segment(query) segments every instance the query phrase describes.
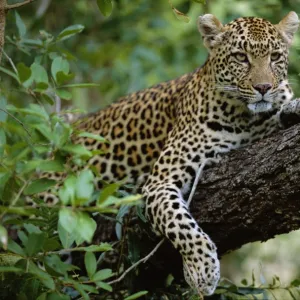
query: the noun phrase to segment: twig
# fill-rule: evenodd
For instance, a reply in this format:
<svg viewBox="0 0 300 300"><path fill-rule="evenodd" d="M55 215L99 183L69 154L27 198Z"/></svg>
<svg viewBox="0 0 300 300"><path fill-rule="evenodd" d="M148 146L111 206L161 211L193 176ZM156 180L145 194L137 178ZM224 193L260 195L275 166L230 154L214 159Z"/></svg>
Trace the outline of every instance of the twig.
<svg viewBox="0 0 300 300"><path fill-rule="evenodd" d="M145 262L154 254L163 243L165 240L166 239L162 239L149 254L140 260L138 261L129 268L118 278L109 282L108 283L108 284L112 284L116 283L120 281L133 269L140 264L140 263Z"/></svg>
<svg viewBox="0 0 300 300"><path fill-rule="evenodd" d="M8 207L8 209L14 206L17 202L21 196L24 190L27 186L29 182L31 179L30 177L23 185L20 189L15 198L10 204ZM7 212L7 210L4 210L0 216L0 219L1 221L6 214Z"/></svg>
<svg viewBox="0 0 300 300"><path fill-rule="evenodd" d="M203 162L198 170L195 178L193 184L191 191L189 195L188 201L187 202L187 206L189 207L197 187L199 180L204 168L206 165L208 161L208 159Z"/></svg>
<svg viewBox="0 0 300 300"><path fill-rule="evenodd" d="M59 115L61 111L61 98L59 96L55 95L55 112Z"/></svg>
<svg viewBox="0 0 300 300"><path fill-rule="evenodd" d="M5 56L11 65L14 70L16 74L17 75L18 75L18 71L16 67L15 66L15 65L12 60L6 53L3 48L2 51Z"/></svg>
<svg viewBox="0 0 300 300"><path fill-rule="evenodd" d="M9 10L18 8L28 4L35 1L36 0L28 0L18 3L10 5L7 5L5 8L6 11L10 11Z"/></svg>
<svg viewBox="0 0 300 300"><path fill-rule="evenodd" d="M6 110L1 108L0 107L0 111L2 111L12 118L21 125L28 135L31 137L31 135L28 130L22 122Z"/></svg>

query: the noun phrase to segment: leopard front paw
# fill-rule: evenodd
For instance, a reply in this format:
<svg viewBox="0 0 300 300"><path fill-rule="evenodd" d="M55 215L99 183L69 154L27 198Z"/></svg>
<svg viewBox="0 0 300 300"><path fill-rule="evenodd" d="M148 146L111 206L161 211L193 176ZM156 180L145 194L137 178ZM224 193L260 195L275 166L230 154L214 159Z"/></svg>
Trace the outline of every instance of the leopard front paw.
<svg viewBox="0 0 300 300"><path fill-rule="evenodd" d="M184 277L188 284L200 294L205 295L211 295L215 290L219 281L220 277L220 263L217 256L216 247L212 241L208 238L209 240L201 238L201 241L198 241L194 244L192 256L188 251L187 255L183 255L183 259Z"/></svg>
<svg viewBox="0 0 300 300"><path fill-rule="evenodd" d="M280 112L280 122L283 127L286 128L290 127L296 124L300 123L300 99L298 98L297 98L282 106L282 108Z"/></svg>

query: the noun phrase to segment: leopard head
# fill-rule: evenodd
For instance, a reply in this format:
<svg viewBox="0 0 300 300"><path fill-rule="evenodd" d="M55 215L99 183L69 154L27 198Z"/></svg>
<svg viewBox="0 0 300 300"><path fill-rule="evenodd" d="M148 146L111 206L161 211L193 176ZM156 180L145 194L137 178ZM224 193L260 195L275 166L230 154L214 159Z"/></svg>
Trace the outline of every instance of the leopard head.
<svg viewBox="0 0 300 300"><path fill-rule="evenodd" d="M287 79L288 57L288 53L293 37L299 26L299 18L295 12L291 12L278 23L275 26L268 21L260 18L252 17L239 18L223 26L215 16L208 14L199 17L198 24L199 31L202 35L204 43L210 53L208 63L211 67L213 76L213 81L217 92L221 93L221 96L229 96L239 100L248 110L254 113L259 113L275 109L280 109L282 105L290 101L293 95Z"/></svg>

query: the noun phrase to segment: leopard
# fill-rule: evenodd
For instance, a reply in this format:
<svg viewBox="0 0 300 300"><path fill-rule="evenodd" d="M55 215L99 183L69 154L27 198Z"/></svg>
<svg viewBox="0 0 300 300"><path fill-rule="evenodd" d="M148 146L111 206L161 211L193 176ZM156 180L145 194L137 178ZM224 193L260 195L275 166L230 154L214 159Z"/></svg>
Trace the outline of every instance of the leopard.
<svg viewBox="0 0 300 300"><path fill-rule="evenodd" d="M223 25L213 14L204 14L198 18L198 28L204 45L208 51L208 56L203 66L174 80L167 81L123 97L105 109L92 114L82 120L78 126L78 130L83 130L104 137L109 143L83 136L74 138L74 143L83 145L90 150L100 150L104 155L96 155L89 159L87 164L94 167L101 175L95 182L100 189L104 180L109 183L120 179L140 186L145 205L145 213L154 232L168 240L182 256L184 280L201 295L211 295L215 290L220 278L220 264L215 243L211 239L201 228L189 211L187 200L197 174L205 164L219 161L222 154L247 145L270 135L281 128L281 115L286 106L294 107L293 92L288 81L288 53L294 36L299 26L299 18L293 10L275 25L264 19L256 17L242 17ZM55 200L51 194L46 194L43 199L51 203ZM59 175L51 173L50 178L60 180Z"/></svg>

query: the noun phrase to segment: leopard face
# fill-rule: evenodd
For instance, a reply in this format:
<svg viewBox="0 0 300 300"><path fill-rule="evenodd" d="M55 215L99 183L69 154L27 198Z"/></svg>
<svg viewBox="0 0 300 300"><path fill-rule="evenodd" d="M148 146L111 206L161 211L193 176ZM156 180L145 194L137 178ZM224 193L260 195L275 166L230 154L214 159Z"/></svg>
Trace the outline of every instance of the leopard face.
<svg viewBox="0 0 300 300"><path fill-rule="evenodd" d="M199 28L203 35L204 41L209 48L215 80L216 86L226 94L240 100L241 105L246 105L251 112L258 113L280 108L284 104L289 102L293 95L292 91L287 82L288 49L292 39L292 32L298 25L298 19L296 14L292 13L289 20L284 20L277 25L273 25L268 21L260 18L252 17L240 18L224 26L209 15L205 15L203 18L214 20L214 30L213 34L206 21L200 19Z"/></svg>

